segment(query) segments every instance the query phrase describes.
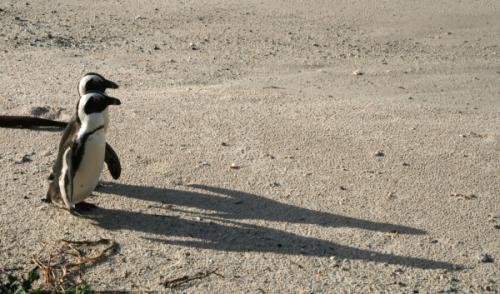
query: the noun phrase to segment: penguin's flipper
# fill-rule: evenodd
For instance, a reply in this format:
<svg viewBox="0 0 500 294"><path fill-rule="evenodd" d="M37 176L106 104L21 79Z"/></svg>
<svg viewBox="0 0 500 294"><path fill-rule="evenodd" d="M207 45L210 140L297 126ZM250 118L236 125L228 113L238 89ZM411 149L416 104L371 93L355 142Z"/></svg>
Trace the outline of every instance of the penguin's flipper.
<svg viewBox="0 0 500 294"><path fill-rule="evenodd" d="M120 177L121 173L121 166L120 161L116 153L111 146L107 143L106 142L105 157L105 161L111 174L114 179L118 179Z"/></svg>
<svg viewBox="0 0 500 294"><path fill-rule="evenodd" d="M73 153L72 148L67 148L63 156L63 161L61 173L59 179L59 185L61 197L67 209L70 210L73 208L73 170L74 166L72 160L74 156Z"/></svg>

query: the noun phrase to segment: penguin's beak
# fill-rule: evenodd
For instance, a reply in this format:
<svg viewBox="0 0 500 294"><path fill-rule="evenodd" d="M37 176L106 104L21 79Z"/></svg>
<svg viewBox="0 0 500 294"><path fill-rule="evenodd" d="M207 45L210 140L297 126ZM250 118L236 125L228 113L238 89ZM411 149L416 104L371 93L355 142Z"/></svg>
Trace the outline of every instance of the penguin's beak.
<svg viewBox="0 0 500 294"><path fill-rule="evenodd" d="M115 83L115 82L108 80L106 80L106 88L115 89L119 88L118 84Z"/></svg>
<svg viewBox="0 0 500 294"><path fill-rule="evenodd" d="M121 105L121 101L118 99L113 97L107 96L106 100L107 100L109 104L107 105Z"/></svg>

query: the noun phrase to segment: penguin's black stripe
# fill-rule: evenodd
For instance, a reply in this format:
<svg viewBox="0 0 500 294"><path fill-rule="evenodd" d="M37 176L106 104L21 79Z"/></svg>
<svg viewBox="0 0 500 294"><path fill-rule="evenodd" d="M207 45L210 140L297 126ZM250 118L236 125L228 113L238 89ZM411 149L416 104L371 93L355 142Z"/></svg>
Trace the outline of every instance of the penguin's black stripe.
<svg viewBox="0 0 500 294"><path fill-rule="evenodd" d="M62 128L66 127L68 123L66 122L52 120L35 117L25 116L16 116L0 115L0 127L21 128L47 127L53 127Z"/></svg>
<svg viewBox="0 0 500 294"><path fill-rule="evenodd" d="M72 148L74 151L71 158L72 164L71 169L72 167L72 175L74 176L76 171L79 167L84 155L85 146L86 142L89 137L90 136L96 132L104 128L104 124L95 129L82 135L80 142L75 142Z"/></svg>

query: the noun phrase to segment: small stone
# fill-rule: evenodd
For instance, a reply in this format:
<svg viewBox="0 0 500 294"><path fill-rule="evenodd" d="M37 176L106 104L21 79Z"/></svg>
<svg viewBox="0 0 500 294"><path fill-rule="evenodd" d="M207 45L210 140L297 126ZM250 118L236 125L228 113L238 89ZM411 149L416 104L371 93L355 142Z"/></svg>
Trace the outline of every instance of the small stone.
<svg viewBox="0 0 500 294"><path fill-rule="evenodd" d="M160 50L160 47L158 45L154 45L153 50Z"/></svg>
<svg viewBox="0 0 500 294"><path fill-rule="evenodd" d="M339 190L346 191L347 189L347 188L343 186L338 187L341 189Z"/></svg>
<svg viewBox="0 0 500 294"><path fill-rule="evenodd" d="M364 74L365 73L360 70L356 70L351 74L358 76L359 76Z"/></svg>
<svg viewBox="0 0 500 294"><path fill-rule="evenodd" d="M14 162L17 164L21 164L25 163L30 162L32 161L29 154L25 154L20 160Z"/></svg>
<svg viewBox="0 0 500 294"><path fill-rule="evenodd" d="M275 156L274 156L270 154L265 154L265 156L271 159L275 159Z"/></svg>
<svg viewBox="0 0 500 294"><path fill-rule="evenodd" d="M479 261L483 263L490 263L494 262L494 260L493 256L490 255L485 253L481 253L479 257Z"/></svg>
<svg viewBox="0 0 500 294"><path fill-rule="evenodd" d="M225 142L222 142L221 145L222 146L226 147L230 145L229 144Z"/></svg>
<svg viewBox="0 0 500 294"><path fill-rule="evenodd" d="M235 170L240 169L240 165L239 167L236 163L231 163L230 168L230 169L234 169Z"/></svg>
<svg viewBox="0 0 500 294"><path fill-rule="evenodd" d="M190 43L189 45L192 50L198 50L199 49L197 45L193 43Z"/></svg>
<svg viewBox="0 0 500 294"><path fill-rule="evenodd" d="M380 150L376 151L373 155L376 157L384 157L385 155L384 151L383 150Z"/></svg>
<svg viewBox="0 0 500 294"><path fill-rule="evenodd" d="M200 165L205 166L209 166L210 164L206 161L204 161L200 163L202 164Z"/></svg>
<svg viewBox="0 0 500 294"><path fill-rule="evenodd" d="M500 229L500 224L496 224L498 225L494 225L495 230L496 229Z"/></svg>
<svg viewBox="0 0 500 294"><path fill-rule="evenodd" d="M403 269L399 268L398 268L392 273L399 275L403 274L405 271Z"/></svg>
<svg viewBox="0 0 500 294"><path fill-rule="evenodd" d="M405 162L404 163L403 161L402 166L410 166L410 164Z"/></svg>

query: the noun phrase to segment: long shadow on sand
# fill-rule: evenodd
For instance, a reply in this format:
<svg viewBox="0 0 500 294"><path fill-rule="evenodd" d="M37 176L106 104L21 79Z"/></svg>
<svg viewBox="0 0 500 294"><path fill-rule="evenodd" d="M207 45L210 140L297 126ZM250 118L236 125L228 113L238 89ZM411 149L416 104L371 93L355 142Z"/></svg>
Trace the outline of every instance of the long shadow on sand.
<svg viewBox="0 0 500 294"><path fill-rule="evenodd" d="M354 259L393 264L397 264L426 269L456 269L456 265L446 262L380 253L373 251L359 249L312 237L305 237L292 233L271 228L239 222L238 219L253 219L296 223L351 227L386 232L397 232L405 234L424 234L424 231L406 226L375 222L331 214L298 207L268 199L264 197L248 193L209 186L193 185L191 187L219 194L220 195L122 184L110 184L99 190L103 192L177 206L190 207L213 211L203 216L204 222L156 214L100 208L91 213L98 226L111 230L125 229L152 234L148 239L168 244L224 251L247 252L272 252L293 255L324 256L334 256L345 259ZM191 238L191 240L181 240L177 238Z"/></svg>
<svg viewBox="0 0 500 294"><path fill-rule="evenodd" d="M272 200L264 197L249 193L216 187L201 185L190 185L189 187L214 193L218 195L142 186L111 183L106 183L105 187L99 190L103 192L144 200L213 211L208 215L215 217L234 220L245 219L251 219L293 223L312 224L335 227L348 227L385 232L390 232L406 234L425 234L425 231L405 226L386 223L375 222L307 209Z"/></svg>

